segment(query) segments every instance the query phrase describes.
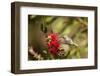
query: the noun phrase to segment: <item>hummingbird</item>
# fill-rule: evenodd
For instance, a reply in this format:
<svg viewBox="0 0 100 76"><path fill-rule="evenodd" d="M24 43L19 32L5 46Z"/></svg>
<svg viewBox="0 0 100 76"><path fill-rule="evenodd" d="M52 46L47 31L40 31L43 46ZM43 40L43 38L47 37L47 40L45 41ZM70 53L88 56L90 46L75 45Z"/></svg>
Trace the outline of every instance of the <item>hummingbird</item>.
<svg viewBox="0 0 100 76"><path fill-rule="evenodd" d="M65 44L72 45L78 47L78 43L77 45L71 38L66 35L65 35L61 37L59 37L60 43Z"/></svg>
<svg viewBox="0 0 100 76"><path fill-rule="evenodd" d="M66 56L66 52L69 50L70 46L73 46L78 47L78 43L77 45L71 38L66 35L62 36L61 37L60 35L59 40L61 44L61 48L62 47L60 52L57 54L61 57L62 57Z"/></svg>

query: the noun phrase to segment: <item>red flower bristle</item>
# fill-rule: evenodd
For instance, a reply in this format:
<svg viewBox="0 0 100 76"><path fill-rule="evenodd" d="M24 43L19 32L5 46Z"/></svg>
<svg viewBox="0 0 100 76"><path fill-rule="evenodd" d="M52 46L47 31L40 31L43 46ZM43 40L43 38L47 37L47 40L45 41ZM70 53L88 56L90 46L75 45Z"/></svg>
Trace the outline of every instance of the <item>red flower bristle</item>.
<svg viewBox="0 0 100 76"><path fill-rule="evenodd" d="M50 37L50 41L47 43L49 51L51 54L56 55L58 54L60 45L58 38L58 34L52 33L53 34L49 34L48 37Z"/></svg>

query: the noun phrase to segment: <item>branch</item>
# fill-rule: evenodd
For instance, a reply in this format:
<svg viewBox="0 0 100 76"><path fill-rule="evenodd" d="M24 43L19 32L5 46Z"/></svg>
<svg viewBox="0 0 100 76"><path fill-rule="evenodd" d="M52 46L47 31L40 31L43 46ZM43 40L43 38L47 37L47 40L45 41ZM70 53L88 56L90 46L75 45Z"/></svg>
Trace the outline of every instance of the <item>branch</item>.
<svg viewBox="0 0 100 76"><path fill-rule="evenodd" d="M76 18L79 22L86 26L87 26L87 22L84 21L80 18Z"/></svg>
<svg viewBox="0 0 100 76"><path fill-rule="evenodd" d="M32 47L29 47L29 50L28 50L31 55L33 55L33 57L39 60L43 60L43 57L39 54L34 51Z"/></svg>

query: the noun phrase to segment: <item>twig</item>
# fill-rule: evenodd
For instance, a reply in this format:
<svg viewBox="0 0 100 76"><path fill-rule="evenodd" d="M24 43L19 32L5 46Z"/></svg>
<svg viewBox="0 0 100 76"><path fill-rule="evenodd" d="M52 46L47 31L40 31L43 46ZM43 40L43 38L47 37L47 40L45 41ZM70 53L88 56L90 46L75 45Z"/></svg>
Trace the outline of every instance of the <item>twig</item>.
<svg viewBox="0 0 100 76"><path fill-rule="evenodd" d="M87 26L87 22L84 21L80 18L76 18L79 22L86 26Z"/></svg>
<svg viewBox="0 0 100 76"><path fill-rule="evenodd" d="M29 52L32 56L33 54L33 57L39 60L43 60L43 57L39 54L38 54L34 51L32 47L29 47Z"/></svg>

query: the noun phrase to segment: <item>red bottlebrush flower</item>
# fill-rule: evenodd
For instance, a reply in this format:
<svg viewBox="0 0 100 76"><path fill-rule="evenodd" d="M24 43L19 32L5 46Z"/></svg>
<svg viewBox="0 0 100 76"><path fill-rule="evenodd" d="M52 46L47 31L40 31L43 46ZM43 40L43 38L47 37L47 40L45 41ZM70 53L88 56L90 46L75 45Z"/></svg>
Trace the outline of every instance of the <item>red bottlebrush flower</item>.
<svg viewBox="0 0 100 76"><path fill-rule="evenodd" d="M59 51L60 43L58 39L58 34L52 33L54 34L49 34L48 37L49 40L47 44L48 46L49 52L54 55L57 55Z"/></svg>

